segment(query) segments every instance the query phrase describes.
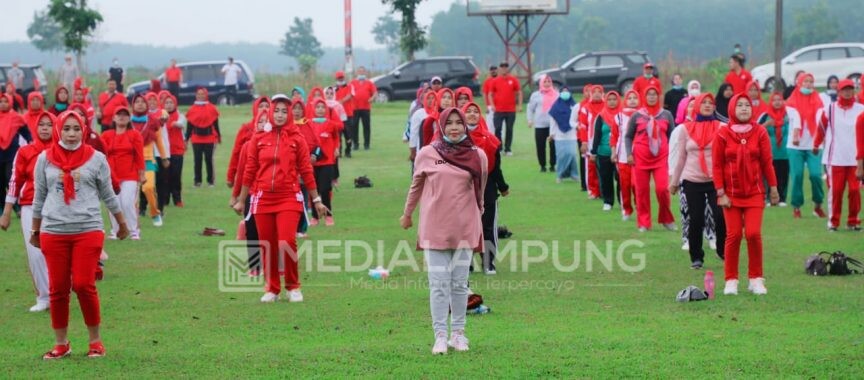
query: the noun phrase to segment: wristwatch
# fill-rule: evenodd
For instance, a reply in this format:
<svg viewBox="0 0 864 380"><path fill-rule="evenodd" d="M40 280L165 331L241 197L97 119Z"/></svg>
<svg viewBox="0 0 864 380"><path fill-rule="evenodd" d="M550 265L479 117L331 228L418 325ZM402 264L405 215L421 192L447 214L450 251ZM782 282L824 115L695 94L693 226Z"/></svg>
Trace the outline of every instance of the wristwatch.
<svg viewBox="0 0 864 380"><path fill-rule="evenodd" d="M313 204L317 203L321 203L322 202L322 198L319 196L312 199Z"/></svg>
<svg viewBox="0 0 864 380"><path fill-rule="evenodd" d="M31 230L31 236L39 236L40 234L40 230Z"/></svg>

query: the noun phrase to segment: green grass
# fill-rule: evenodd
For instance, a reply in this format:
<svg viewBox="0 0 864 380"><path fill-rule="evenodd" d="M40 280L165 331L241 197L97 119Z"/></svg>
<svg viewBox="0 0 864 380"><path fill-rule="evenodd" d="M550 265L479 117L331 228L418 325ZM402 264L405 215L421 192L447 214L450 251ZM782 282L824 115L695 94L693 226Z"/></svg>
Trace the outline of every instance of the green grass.
<svg viewBox="0 0 864 380"><path fill-rule="evenodd" d="M259 304L260 293L222 293L218 287L218 239L196 236L204 226L222 227L232 236L239 218L227 208L229 192L224 185L225 167L236 127L249 117L246 106L222 111L226 145L217 148L218 187L191 188L192 160L187 156L185 174L185 209L168 208L164 227L157 229L143 221L143 241L107 241L106 279L98 284L102 302L103 334L109 357L99 360L85 359L86 333L77 303L73 300L70 337L76 354L70 359L45 364L39 357L54 344L48 315L26 312L34 299L18 221L0 237L0 327L0 367L5 377L208 377L350 377L447 378L471 376L513 378L542 377L622 378L860 377L864 366L864 277L810 278L802 270L804 258L819 250L842 250L864 259L864 235L846 232L826 233L824 219L791 220L791 208L767 210L764 225L765 269L770 294L760 298L747 294L682 305L673 301L677 291L691 284L701 287L703 271L690 271L687 253L680 250L680 233L657 231L639 235L633 222L623 223L618 212L604 213L573 182L556 185L552 174L538 172L531 133L520 114L513 157L504 158L504 169L513 193L500 201L502 222L514 232L513 240L561 241L562 262L572 262L574 240L615 241L638 238L645 246L629 252L645 253L645 270L626 274L617 264L610 272L597 265L588 273L583 254L580 269L567 273L555 270L551 260L531 265L529 271L513 271L503 262L496 277L473 276L472 288L484 296L493 313L469 318L467 329L472 351L438 358L429 354L433 338L426 288L425 273L397 267L384 287L364 288L357 282L368 278L365 271L345 273L301 272L305 303ZM407 152L401 138L407 104L398 103L375 108L373 150L342 160L342 185L335 195L336 227L312 229L310 239L383 240L387 260L401 239L413 244L417 229L405 231L397 227L409 182ZM353 189L352 178L367 173L376 185L370 189ZM709 250L706 268L714 270L722 287L722 264ZM340 266L344 262L341 255L325 263Z"/></svg>

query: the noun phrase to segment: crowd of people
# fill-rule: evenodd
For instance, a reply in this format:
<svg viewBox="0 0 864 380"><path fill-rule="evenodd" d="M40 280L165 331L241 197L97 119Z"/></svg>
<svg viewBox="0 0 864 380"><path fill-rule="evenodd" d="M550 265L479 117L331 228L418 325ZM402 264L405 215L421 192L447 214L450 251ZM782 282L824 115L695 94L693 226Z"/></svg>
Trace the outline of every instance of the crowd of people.
<svg viewBox="0 0 864 380"><path fill-rule="evenodd" d="M671 89L664 93L652 63L644 65L644 73L624 95L597 85L585 85L581 101L566 87L556 88L548 76L541 77L527 103L527 125L533 129L539 171L555 173L556 182L576 180L589 198L601 200L604 213L619 205L623 221L634 219L639 232L652 230L651 192L658 199L657 223L667 230L678 230L670 199L680 192L681 239L694 270L704 266L703 236L725 265L725 294L738 294L738 261L742 239L748 244L748 290L759 295L767 293L762 266L762 219L765 206L786 206L791 178L793 217L802 218L804 172L811 181L814 216L827 219L830 232L840 228L844 192L848 192L847 229L860 232L860 184L864 174L864 92L856 96L854 82L833 77L824 93L815 92L812 74L799 73L792 91L770 93L767 102L745 68L742 54L730 56L729 73L715 95L703 91L701 83L672 75ZM37 90L24 100L5 90L0 97L0 179L4 206L0 227L8 229L14 211L20 210L24 244L37 296L32 312L49 310L57 343L44 359L62 358L72 353L67 337L70 291L76 291L90 336L89 357L106 355L99 332L100 312L96 281L102 277L103 239L141 239L140 216L148 216L156 227L163 226L166 206L183 207L181 178L186 147L191 143L194 160L194 186L215 186L214 147L223 141L219 112L205 88L197 88L195 102L182 114L174 93L184 78L173 60L165 75L168 91L157 87L128 101L120 91L125 76L115 59L105 90L94 105L75 67L66 60L50 106ZM435 337L432 353L468 350L465 323L469 273L473 271L472 253L480 253L483 274L496 275L498 198L510 194L501 159L511 155L516 115L523 110L522 87L505 62L492 68L482 90L485 107L481 107L470 88L446 89L438 76L423 84L410 106L404 136L413 175L400 224L407 229L414 225L412 213L420 205L417 249L423 250L429 271L430 307ZM284 286L289 302L302 302L296 239L306 237L309 226L333 226L333 188L339 183L339 159L359 150L361 122L364 151L371 143L371 102L377 91L362 67L350 83L343 72L336 72L334 85L257 98L234 140L225 183L231 188L230 207L240 216L240 237L248 241L250 276L264 276L266 284L261 303L277 302ZM105 237L99 203L109 209L111 228ZM823 210L825 182L828 187L828 213ZM222 71L230 76L232 61Z"/></svg>

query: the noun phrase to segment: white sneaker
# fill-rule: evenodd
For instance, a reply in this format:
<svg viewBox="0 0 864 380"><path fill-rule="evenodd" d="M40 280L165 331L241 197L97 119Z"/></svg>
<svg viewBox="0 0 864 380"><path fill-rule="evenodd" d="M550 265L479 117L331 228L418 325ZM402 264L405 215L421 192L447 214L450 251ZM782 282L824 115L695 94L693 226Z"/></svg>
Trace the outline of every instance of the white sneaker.
<svg viewBox="0 0 864 380"><path fill-rule="evenodd" d="M785 202L779 202L779 206L782 207L786 207L789 205Z"/></svg>
<svg viewBox="0 0 864 380"><path fill-rule="evenodd" d="M737 295L738 293L738 280L727 280L725 284L724 293L724 295Z"/></svg>
<svg viewBox="0 0 864 380"><path fill-rule="evenodd" d="M627 214L623 214L625 215L622 215L622 221L624 221L625 222L630 220L631 216L632 215Z"/></svg>
<svg viewBox="0 0 864 380"><path fill-rule="evenodd" d="M715 252L717 249L717 243L715 239L710 239L709 241L709 245L710 249L714 250Z"/></svg>
<svg viewBox="0 0 864 380"><path fill-rule="evenodd" d="M556 184L560 184L562 183L562 179L560 178L556 178Z"/></svg>
<svg viewBox="0 0 864 380"><path fill-rule="evenodd" d="M433 355L443 355L447 353L448 348L448 344L446 336L446 332L441 332L436 333L435 340L432 350Z"/></svg>
<svg viewBox="0 0 864 380"><path fill-rule="evenodd" d="M643 233L647 232L649 230L645 227L639 227L638 230L638 232Z"/></svg>
<svg viewBox="0 0 864 380"><path fill-rule="evenodd" d="M152 218L153 224L155 227L159 227L163 226L163 222L162 217L161 215L157 215Z"/></svg>
<svg viewBox="0 0 864 380"><path fill-rule="evenodd" d="M689 242L686 242L682 245L681 249L685 251L689 251L690 247Z"/></svg>
<svg viewBox="0 0 864 380"><path fill-rule="evenodd" d="M260 299L262 303L272 303L278 300L279 296L278 294L270 292L266 292Z"/></svg>
<svg viewBox="0 0 864 380"><path fill-rule="evenodd" d="M604 204L603 207L603 211L611 211L612 207L612 205L608 204Z"/></svg>
<svg viewBox="0 0 864 380"><path fill-rule="evenodd" d="M289 302L303 302L303 296L299 288L294 290L288 291Z"/></svg>
<svg viewBox="0 0 864 380"><path fill-rule="evenodd" d="M49 302L37 301L37 303L30 308L29 311L32 312L41 312L45 311L49 309Z"/></svg>
<svg viewBox="0 0 864 380"><path fill-rule="evenodd" d="M486 270L485 273L487 275L496 275L497 273L495 269L489 269L491 270Z"/></svg>
<svg viewBox="0 0 864 380"><path fill-rule="evenodd" d="M450 339L446 344L451 347L456 351L463 352L469 350L468 341L464 334L464 330L454 330L451 335Z"/></svg>
<svg viewBox="0 0 864 380"><path fill-rule="evenodd" d="M758 295L764 295L768 293L767 289L764 284L764 278L755 278L749 280L748 290L752 292L753 294Z"/></svg>
<svg viewBox="0 0 864 380"><path fill-rule="evenodd" d="M673 223L666 223L662 225L664 226L663 227L670 231L677 231L677 226Z"/></svg>
<svg viewBox="0 0 864 380"><path fill-rule="evenodd" d="M116 234L112 233L113 234L108 235L107 238L109 240L116 240L118 239Z"/></svg>

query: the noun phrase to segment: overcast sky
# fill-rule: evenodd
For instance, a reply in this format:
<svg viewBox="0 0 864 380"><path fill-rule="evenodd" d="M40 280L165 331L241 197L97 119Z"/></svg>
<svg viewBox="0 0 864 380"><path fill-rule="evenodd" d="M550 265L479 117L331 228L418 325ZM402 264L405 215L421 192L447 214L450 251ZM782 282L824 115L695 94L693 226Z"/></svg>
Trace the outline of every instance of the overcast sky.
<svg viewBox="0 0 864 380"><path fill-rule="evenodd" d="M328 47L344 47L344 19L343 0L102 0L90 0L87 4L100 11L104 19L98 34L100 41L171 46L182 46L204 42L255 42L278 43L295 17L312 18L314 31L321 44ZM0 41L28 41L26 30L34 11L44 9L49 0L1 0L3 13L0 25ZM377 48L371 31L376 19L390 10L378 0L353 0L353 47ZM426 0L418 7L418 21L427 27L436 13L448 9L455 0Z"/></svg>

